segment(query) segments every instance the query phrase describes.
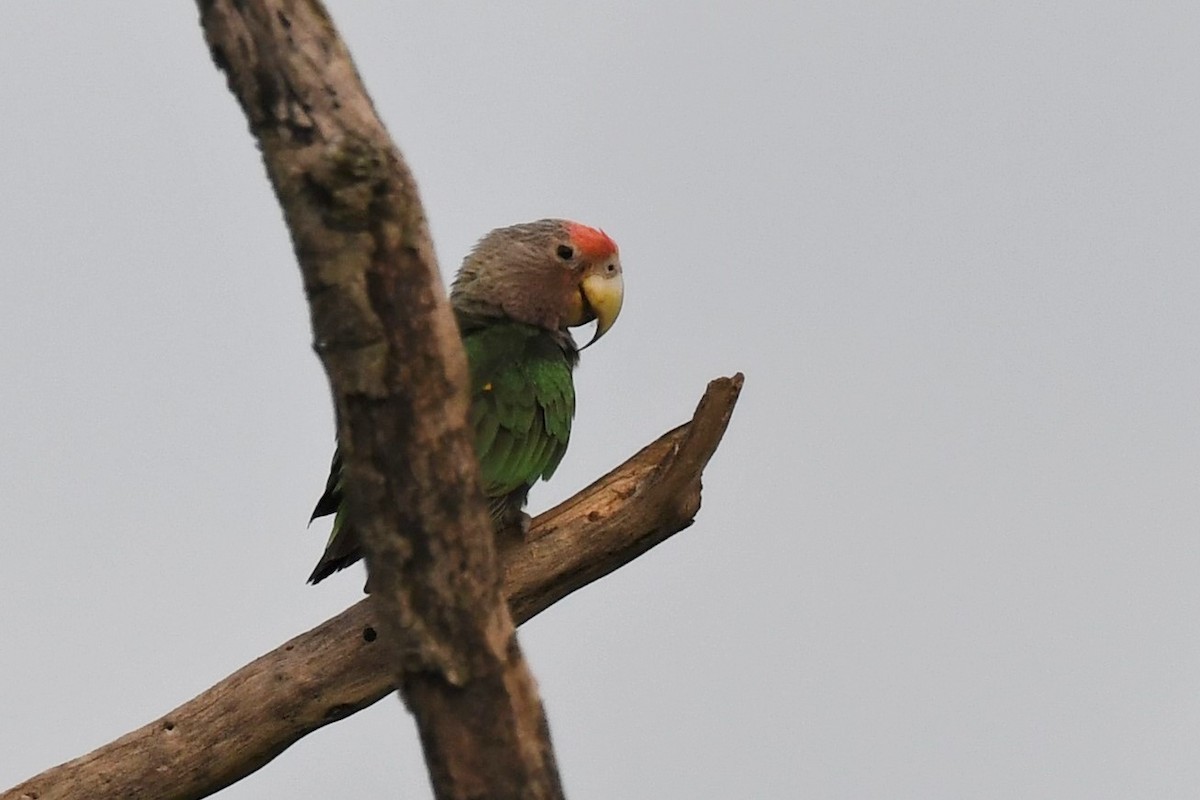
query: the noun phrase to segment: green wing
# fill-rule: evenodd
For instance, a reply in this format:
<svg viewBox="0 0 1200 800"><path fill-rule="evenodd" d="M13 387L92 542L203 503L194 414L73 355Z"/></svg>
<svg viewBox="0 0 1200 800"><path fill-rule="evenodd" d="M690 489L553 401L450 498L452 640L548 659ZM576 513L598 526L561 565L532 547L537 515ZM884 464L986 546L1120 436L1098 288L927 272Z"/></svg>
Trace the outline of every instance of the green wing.
<svg viewBox="0 0 1200 800"><path fill-rule="evenodd" d="M475 448L480 462L484 493L490 498L499 498L527 489L533 482L550 477L566 452L575 405L571 360L558 343L543 330L516 323L500 323L471 331L464 339L471 375L471 422L475 436Z"/></svg>
<svg viewBox="0 0 1200 800"><path fill-rule="evenodd" d="M499 523L511 511L519 511L524 504L526 491L536 480L550 478L566 451L575 407L572 371L574 361L548 331L517 323L495 323L470 330L463 337L471 378L471 419L485 496L489 497L492 515ZM326 488L313 513L313 518L331 513L336 515L327 548L308 581L315 583L358 560L362 555L356 532L346 522L341 506L342 475L340 453L336 451Z"/></svg>

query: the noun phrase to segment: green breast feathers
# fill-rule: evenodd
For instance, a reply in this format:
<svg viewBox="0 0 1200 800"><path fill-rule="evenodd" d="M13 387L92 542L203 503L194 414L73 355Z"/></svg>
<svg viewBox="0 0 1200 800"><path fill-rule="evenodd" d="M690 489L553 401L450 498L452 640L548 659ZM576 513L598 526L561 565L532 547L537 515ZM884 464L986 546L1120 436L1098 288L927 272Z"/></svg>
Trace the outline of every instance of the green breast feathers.
<svg viewBox="0 0 1200 800"><path fill-rule="evenodd" d="M547 331L520 323L498 323L474 330L463 337L471 374L471 423L486 497L497 499L525 489L538 480L550 478L566 451L575 407L572 370L575 353L567 350ZM501 509L494 503L493 513Z"/></svg>

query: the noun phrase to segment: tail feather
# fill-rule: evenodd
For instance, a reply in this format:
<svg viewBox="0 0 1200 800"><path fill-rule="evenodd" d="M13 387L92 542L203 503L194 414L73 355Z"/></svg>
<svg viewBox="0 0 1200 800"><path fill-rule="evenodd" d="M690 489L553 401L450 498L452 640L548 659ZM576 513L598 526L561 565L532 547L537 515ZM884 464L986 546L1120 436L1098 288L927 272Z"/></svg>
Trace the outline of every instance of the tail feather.
<svg viewBox="0 0 1200 800"><path fill-rule="evenodd" d="M352 565L363 557L363 552L357 531L346 520L345 512L341 505L342 497L340 453L335 453L331 473L325 492L317 504L310 522L320 516L334 514L334 523L324 552L308 579L308 584L316 584L334 573ZM489 498L488 505L490 514L497 533L514 530L522 537L528 527L528 515L522 513L529 487L523 486L510 493L497 497Z"/></svg>
<svg viewBox="0 0 1200 800"><path fill-rule="evenodd" d="M336 513L340 508L342 493L342 460L339 448L335 448L327 484L310 517L309 523L319 517Z"/></svg>
<svg viewBox="0 0 1200 800"><path fill-rule="evenodd" d="M330 537L321 558L308 579L308 583L315 584L332 574L353 564L362 558L363 554L356 531L346 524L344 512L338 508Z"/></svg>

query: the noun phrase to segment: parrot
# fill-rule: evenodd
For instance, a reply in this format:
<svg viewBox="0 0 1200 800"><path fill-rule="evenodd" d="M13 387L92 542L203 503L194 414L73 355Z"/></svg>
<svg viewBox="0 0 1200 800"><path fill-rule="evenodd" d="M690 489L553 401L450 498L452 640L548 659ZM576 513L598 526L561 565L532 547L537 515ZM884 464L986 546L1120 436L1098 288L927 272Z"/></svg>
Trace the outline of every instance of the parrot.
<svg viewBox="0 0 1200 800"><path fill-rule="evenodd" d="M569 329L595 321L597 326L587 348L610 330L622 310L624 287L618 245L602 230L569 220L544 219L495 229L481 238L463 261L450 288L450 301L467 359L470 385L469 424L489 512L495 532L513 529L528 532L529 517L523 511L531 485L552 476L567 450L576 403L573 376L580 352ZM333 527L326 548L307 582L314 584L361 559L363 553L357 532L346 518L343 496L341 454L335 449L330 475L310 520L334 514Z"/></svg>

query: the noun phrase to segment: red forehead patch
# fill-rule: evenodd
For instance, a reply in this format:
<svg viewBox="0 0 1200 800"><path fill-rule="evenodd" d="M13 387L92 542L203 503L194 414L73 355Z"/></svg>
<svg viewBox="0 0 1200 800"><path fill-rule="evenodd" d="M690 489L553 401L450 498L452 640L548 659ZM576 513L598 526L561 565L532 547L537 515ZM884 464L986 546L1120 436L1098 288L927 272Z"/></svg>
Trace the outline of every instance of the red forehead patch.
<svg viewBox="0 0 1200 800"><path fill-rule="evenodd" d="M606 258L617 253L618 249L616 243L605 233L601 230L574 222L568 222L566 227L572 242L578 250L591 258Z"/></svg>

